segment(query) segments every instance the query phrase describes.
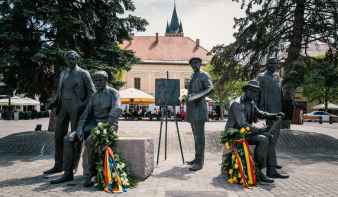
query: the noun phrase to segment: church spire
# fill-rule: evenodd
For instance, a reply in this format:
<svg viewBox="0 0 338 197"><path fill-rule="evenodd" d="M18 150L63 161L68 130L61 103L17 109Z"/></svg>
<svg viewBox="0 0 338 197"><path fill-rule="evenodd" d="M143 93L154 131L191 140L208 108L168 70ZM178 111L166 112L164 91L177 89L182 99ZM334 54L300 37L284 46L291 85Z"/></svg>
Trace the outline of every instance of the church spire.
<svg viewBox="0 0 338 197"><path fill-rule="evenodd" d="M182 22L179 22L179 20L177 16L176 5L176 1L174 1L174 8L170 24L169 26L168 22L167 20L167 25L165 35L167 37L182 37L184 36L183 31Z"/></svg>

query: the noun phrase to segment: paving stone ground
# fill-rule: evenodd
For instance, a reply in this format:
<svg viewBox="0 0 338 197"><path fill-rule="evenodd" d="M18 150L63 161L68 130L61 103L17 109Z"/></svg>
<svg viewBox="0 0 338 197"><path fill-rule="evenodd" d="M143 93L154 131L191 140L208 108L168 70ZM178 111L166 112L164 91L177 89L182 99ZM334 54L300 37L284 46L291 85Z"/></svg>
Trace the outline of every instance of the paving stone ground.
<svg viewBox="0 0 338 197"><path fill-rule="evenodd" d="M168 156L166 161L164 157L164 136L162 136L159 165L155 165L154 173L144 181L140 182L138 186L122 194L110 194L100 191L96 187L84 188L81 184L86 180L80 165L74 181L56 185L51 185L49 181L58 177L62 174L45 175L41 172L53 166L54 161L53 157L54 147L53 133L27 131L10 134L0 139L0 196L106 196L213 196L322 196L338 196L338 172L338 139L330 136L318 133L289 130L282 130L277 146L277 155L279 164L283 165L281 172L289 174L290 179L276 179L274 184L258 184L252 191L240 185L226 183L227 175L220 173L220 166L223 146L217 142L220 135L219 131L210 131L206 132L206 156L203 170L190 173L188 164L183 166L177 135L174 131L168 131ZM194 154L193 137L190 131L181 131L181 137L183 148L185 161L193 159ZM153 138L155 142L155 163L159 135L157 131L152 132L141 131L137 132L121 132L119 136L148 137Z"/></svg>

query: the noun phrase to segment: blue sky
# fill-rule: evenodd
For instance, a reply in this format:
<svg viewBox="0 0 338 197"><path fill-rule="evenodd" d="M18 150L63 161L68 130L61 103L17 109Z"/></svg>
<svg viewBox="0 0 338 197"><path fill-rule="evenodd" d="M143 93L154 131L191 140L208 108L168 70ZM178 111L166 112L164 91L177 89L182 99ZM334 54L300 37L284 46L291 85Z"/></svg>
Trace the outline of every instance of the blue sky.
<svg viewBox="0 0 338 197"><path fill-rule="evenodd" d="M236 31L233 29L234 21L234 17L238 18L246 16L244 10L240 9L240 3L233 2L232 0L176 0L176 6L178 18L182 21L184 33L184 37L189 37L194 40L199 39L201 46L210 51L212 47L218 44L229 44L234 41L233 34ZM148 20L149 24L146 32L134 32L136 36L154 36L157 31L160 36L164 36L167 20L170 21L174 7L174 0L133 0L136 7L136 11L130 14L142 17Z"/></svg>

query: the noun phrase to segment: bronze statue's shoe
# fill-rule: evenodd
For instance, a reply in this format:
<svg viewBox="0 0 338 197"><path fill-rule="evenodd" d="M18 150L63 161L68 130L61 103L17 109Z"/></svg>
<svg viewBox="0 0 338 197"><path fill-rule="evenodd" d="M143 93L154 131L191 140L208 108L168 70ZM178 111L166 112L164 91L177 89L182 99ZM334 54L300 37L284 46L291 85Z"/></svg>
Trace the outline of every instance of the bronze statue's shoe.
<svg viewBox="0 0 338 197"><path fill-rule="evenodd" d="M279 165L276 165L275 168L277 169L281 169L283 167Z"/></svg>
<svg viewBox="0 0 338 197"><path fill-rule="evenodd" d="M260 178L262 182L271 183L275 182L274 181L274 180L267 177L267 175L266 177L262 171L260 177Z"/></svg>
<svg viewBox="0 0 338 197"><path fill-rule="evenodd" d="M267 176L271 178L280 178L284 179L289 178L289 175L283 175L278 172L276 173L267 173Z"/></svg>
<svg viewBox="0 0 338 197"><path fill-rule="evenodd" d="M90 187L94 185L94 182L92 180L93 176L94 176L92 172L88 175L86 182L84 183L83 184L84 187Z"/></svg>
<svg viewBox="0 0 338 197"><path fill-rule="evenodd" d="M191 161L187 161L186 164L190 165L194 165L195 163L195 159Z"/></svg>
<svg viewBox="0 0 338 197"><path fill-rule="evenodd" d="M57 184L66 182L71 181L74 179L73 172L74 171L65 171L65 172L61 178L54 180L50 181L51 184Z"/></svg>
<svg viewBox="0 0 338 197"><path fill-rule="evenodd" d="M203 167L203 165L198 163L194 163L192 167L189 168L190 171L197 171L202 169Z"/></svg>
<svg viewBox="0 0 338 197"><path fill-rule="evenodd" d="M51 169L43 172L45 174L59 173L63 171L62 168L62 166L58 167L59 166L55 166Z"/></svg>

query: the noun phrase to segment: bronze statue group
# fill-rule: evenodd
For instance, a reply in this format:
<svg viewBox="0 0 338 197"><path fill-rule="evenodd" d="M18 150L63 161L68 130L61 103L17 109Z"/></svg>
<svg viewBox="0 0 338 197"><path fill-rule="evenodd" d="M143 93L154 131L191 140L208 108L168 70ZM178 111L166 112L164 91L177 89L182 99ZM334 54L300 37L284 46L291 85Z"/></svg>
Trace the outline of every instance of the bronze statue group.
<svg viewBox="0 0 338 197"><path fill-rule="evenodd" d="M95 161L91 161L91 143L92 137L90 133L91 129L97 126L99 122L109 122L114 131L118 131L118 120L122 110L121 98L117 90L107 85L108 75L105 71L99 71L94 74L92 80L89 72L80 68L77 64L79 57L75 51L67 51L64 56L68 68L60 74L60 80L57 93L54 100L46 108L51 110L55 108L57 117L55 135L55 163L53 168L44 172L45 174L58 173L64 171L63 177L53 180L49 183L55 184L72 181L77 170L81 154L84 139L87 153L90 173L86 181L83 185L89 187L94 185L92 178L96 175L95 168ZM288 178L288 176L280 174L276 169L282 168L277 163L275 148L280 130L280 125L269 134L267 132L269 128L279 116L284 117L283 92L279 78L275 73L278 63L276 58L269 58L266 65L267 71L259 75L256 80L249 81L243 88L245 94L232 102L229 112L229 117L225 128L250 128L248 144L256 145L254 154L254 158L260 169L267 168L266 176L261 172L261 181L266 182L273 182L274 180L269 178ZM193 132L195 148L195 158L187 163L193 167L188 168L192 171L202 170L204 163L205 139L204 124L208 121L207 106L205 98L213 92L214 88L209 74L200 69L203 60L198 57L193 57L189 61L194 73L189 84L188 91L187 108L185 120L190 123ZM256 117L266 120L267 126L260 128L252 125ZM71 124L71 133L68 134L69 121ZM254 100L258 100L258 108L255 103ZM93 82L96 84L97 90L96 92Z"/></svg>

